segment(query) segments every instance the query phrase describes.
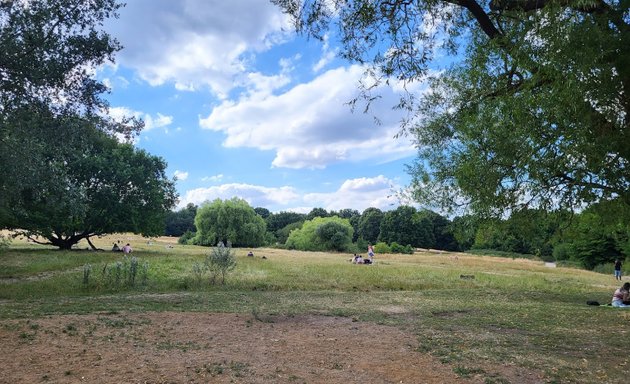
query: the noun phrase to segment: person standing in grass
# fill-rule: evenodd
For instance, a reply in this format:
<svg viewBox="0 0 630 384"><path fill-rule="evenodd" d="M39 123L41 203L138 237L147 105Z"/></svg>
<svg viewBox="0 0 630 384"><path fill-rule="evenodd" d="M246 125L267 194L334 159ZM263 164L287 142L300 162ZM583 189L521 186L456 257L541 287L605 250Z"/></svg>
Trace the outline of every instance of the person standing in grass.
<svg viewBox="0 0 630 384"><path fill-rule="evenodd" d="M614 265L614 275L616 279L617 280L621 280L621 273L622 263L620 259L616 259Z"/></svg>
<svg viewBox="0 0 630 384"><path fill-rule="evenodd" d="M613 295L611 305L614 307L630 307L630 282L625 282L620 288L616 289Z"/></svg>

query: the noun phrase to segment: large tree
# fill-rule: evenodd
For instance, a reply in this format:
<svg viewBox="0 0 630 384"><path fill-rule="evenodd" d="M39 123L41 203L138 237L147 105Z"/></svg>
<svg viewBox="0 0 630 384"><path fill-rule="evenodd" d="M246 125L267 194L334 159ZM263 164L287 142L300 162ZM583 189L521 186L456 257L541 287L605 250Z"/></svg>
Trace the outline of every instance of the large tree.
<svg viewBox="0 0 630 384"><path fill-rule="evenodd" d="M205 203L198 208L195 223L197 230L196 236L193 240L195 244L213 246L221 242L237 247L255 247L263 245L266 229L266 223L245 200L235 197L228 200L215 199L214 201Z"/></svg>
<svg viewBox="0 0 630 384"><path fill-rule="evenodd" d="M358 235L365 240L374 244L378 239L380 231L380 227L383 217L383 213L379 208L369 207L363 211L359 220L358 225Z"/></svg>
<svg viewBox="0 0 630 384"><path fill-rule="evenodd" d="M51 151L59 151L60 158L71 152L81 153L90 150L89 143L80 137L91 136L83 131L95 127L104 132L119 133L129 138L142 127L142 123L132 120L115 122L107 117L107 104L100 95L108 89L93 77L94 68L113 59L113 54L122 47L101 29L104 20L115 16L120 5L114 0L40 0L36 1L0 1L0 94L0 227L14 226L17 219L15 208L27 206L29 202L20 200L32 190L48 190L58 187L53 184L59 180L49 165Z"/></svg>
<svg viewBox="0 0 630 384"><path fill-rule="evenodd" d="M421 216L415 208L410 206L399 206L394 210L385 212L381 221L378 240L383 242L390 243L396 242L401 245L411 245L415 247L429 248L433 248L435 244L435 238L433 235L433 227L431 222L428 218Z"/></svg>
<svg viewBox="0 0 630 384"><path fill-rule="evenodd" d="M361 0L339 1L317 0L272 0L293 17L297 30L322 38L335 24L339 29L343 57L366 65L371 83L363 83L362 94L369 101L380 82L401 81L407 85L415 81L429 80L430 91L423 94L409 92L397 106L410 112L402 127L404 132L414 135L419 151L419 159L410 169L418 199L451 207L456 204L464 204L480 211L499 213L506 208L529 206L563 206L572 208L612 197L630 204L630 49L629 0ZM452 55L455 65L432 76L429 71L437 50Z"/></svg>
<svg viewBox="0 0 630 384"><path fill-rule="evenodd" d="M175 205L176 197L174 181L168 179L165 174L166 164L161 158L149 155L145 151L136 149L130 144L122 144L97 128L89 126L84 118L46 119L39 121L40 115L33 114L30 118L35 120L32 133L37 134L43 130L55 130L58 134L57 140L45 147L45 166L48 170L40 175L40 182L36 185L21 186L20 194L7 196L11 205L11 219L5 226L31 238L36 243L50 244L63 249L69 249L80 240L85 239L91 244L89 237L118 232L131 232L154 236L163 234L165 214ZM57 123L52 126L44 122ZM26 116L23 121L29 123ZM82 152L75 151L80 147Z"/></svg>

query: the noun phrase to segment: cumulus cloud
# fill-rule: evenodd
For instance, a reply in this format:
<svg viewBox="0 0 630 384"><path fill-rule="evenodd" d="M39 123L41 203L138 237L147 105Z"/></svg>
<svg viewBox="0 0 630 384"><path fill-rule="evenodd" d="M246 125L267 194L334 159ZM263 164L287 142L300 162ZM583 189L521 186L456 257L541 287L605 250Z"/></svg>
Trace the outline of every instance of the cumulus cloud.
<svg viewBox="0 0 630 384"><path fill-rule="evenodd" d="M369 207L374 207L384 210L391 210L400 204L396 192L400 187L396 182L382 175L374 177L366 177L346 180L337 190L327 193L309 193L303 194L293 187L287 186L273 188L248 184L240 184L236 183L188 190L178 206L183 207L190 203L198 205L219 198L224 200L236 197L244 199L253 207L261 206L274 211L289 211L303 213L307 213L316 207L322 207L329 211L348 208L362 211Z"/></svg>
<svg viewBox="0 0 630 384"><path fill-rule="evenodd" d="M214 109L208 117L200 119L201 127L225 133L226 137L223 144L227 147L249 147L264 150L276 150L276 156L272 163L274 167L301 168L323 168L330 164L342 161L372 161L385 162L409 156L415 152L409 140L393 138L398 131L400 116L389 108L396 103L397 96L392 89L383 87L379 90L384 100L378 103L372 111L376 116L382 117L382 125L375 124L372 115L359 112L352 112L346 103L356 95L356 85L363 73L362 67L352 66L327 71L309 83L300 84L281 94L275 95L267 93L262 97L254 93L244 96L237 101L225 101Z"/></svg>
<svg viewBox="0 0 630 384"><path fill-rule="evenodd" d="M259 186L247 184L231 183L233 184L226 184L204 188L199 188L187 191L184 197L180 201L179 206L183 207L190 203L198 205L204 202L213 200L219 198L224 200L238 197L245 200L253 207L266 207L289 203L296 200L300 197L294 188L286 186L276 188Z"/></svg>
<svg viewBox="0 0 630 384"><path fill-rule="evenodd" d="M395 192L400 188L393 180L381 175L371 178L366 177L346 180L336 191L329 193L312 193L306 194L303 198L304 202L309 203L314 207L323 207L328 210L338 210L346 208L356 209L362 211L369 207L374 207L383 210L389 210L400 204Z"/></svg>
<svg viewBox="0 0 630 384"><path fill-rule="evenodd" d="M288 19L270 1L248 0L215 1L199 0L135 0L129 2L121 11L119 21L111 21L108 28L125 48L116 56L120 64L135 70L140 78L153 85L173 83L178 90L195 90L201 87L208 87L224 98L233 86L235 78L241 74L247 65L246 53L260 52L285 39L288 34Z"/></svg>
<svg viewBox="0 0 630 384"><path fill-rule="evenodd" d="M183 181L187 179L189 175L189 173L187 172L177 170L174 172L174 176L178 179L176 180L181 180Z"/></svg>

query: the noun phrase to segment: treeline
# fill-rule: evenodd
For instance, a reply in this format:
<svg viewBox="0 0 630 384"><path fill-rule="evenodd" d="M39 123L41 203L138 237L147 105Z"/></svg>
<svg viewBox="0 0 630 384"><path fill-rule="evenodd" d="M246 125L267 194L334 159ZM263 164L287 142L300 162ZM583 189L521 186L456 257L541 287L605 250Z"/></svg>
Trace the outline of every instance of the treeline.
<svg viewBox="0 0 630 384"><path fill-rule="evenodd" d="M625 259L630 253L630 208L620 201L606 201L592 206L579 213L564 211L548 211L540 209L524 209L513 213L507 218L485 218L473 215L460 216L450 219L431 211L402 205L392 211L383 211L377 208L368 208L361 213L352 209L329 211L322 208L315 208L307 214L288 212L273 213L262 207L253 208L243 200L234 198L223 201L218 199L198 207L192 204L179 211L170 213L167 218L165 235L180 237L180 243L212 245L220 241L240 247L274 246L294 249L363 252L369 243L377 245L377 251L409 252L415 248L427 248L449 251L486 250L527 255L549 261L557 261L581 266L588 269L606 269L616 258Z"/></svg>

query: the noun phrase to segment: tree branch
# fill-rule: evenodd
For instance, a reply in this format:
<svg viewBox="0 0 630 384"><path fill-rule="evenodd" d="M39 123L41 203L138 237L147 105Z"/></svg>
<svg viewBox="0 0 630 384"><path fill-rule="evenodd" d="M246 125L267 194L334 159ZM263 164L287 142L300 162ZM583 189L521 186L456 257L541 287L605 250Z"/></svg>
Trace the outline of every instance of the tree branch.
<svg viewBox="0 0 630 384"><path fill-rule="evenodd" d="M551 2L550 0L492 0L490 3L490 9L493 11L514 11L519 10L527 12L544 8L547 4ZM576 4L571 4L576 2L572 0L565 0L560 2L561 5L567 6L575 10L586 13L603 13L611 9L608 4L601 0L595 3L588 4L584 4L580 2Z"/></svg>
<svg viewBox="0 0 630 384"><path fill-rule="evenodd" d="M467 9L474 17L485 34L492 39L503 35L501 33L494 24L487 13L483 9L475 0L444 0L445 2L460 6Z"/></svg>

